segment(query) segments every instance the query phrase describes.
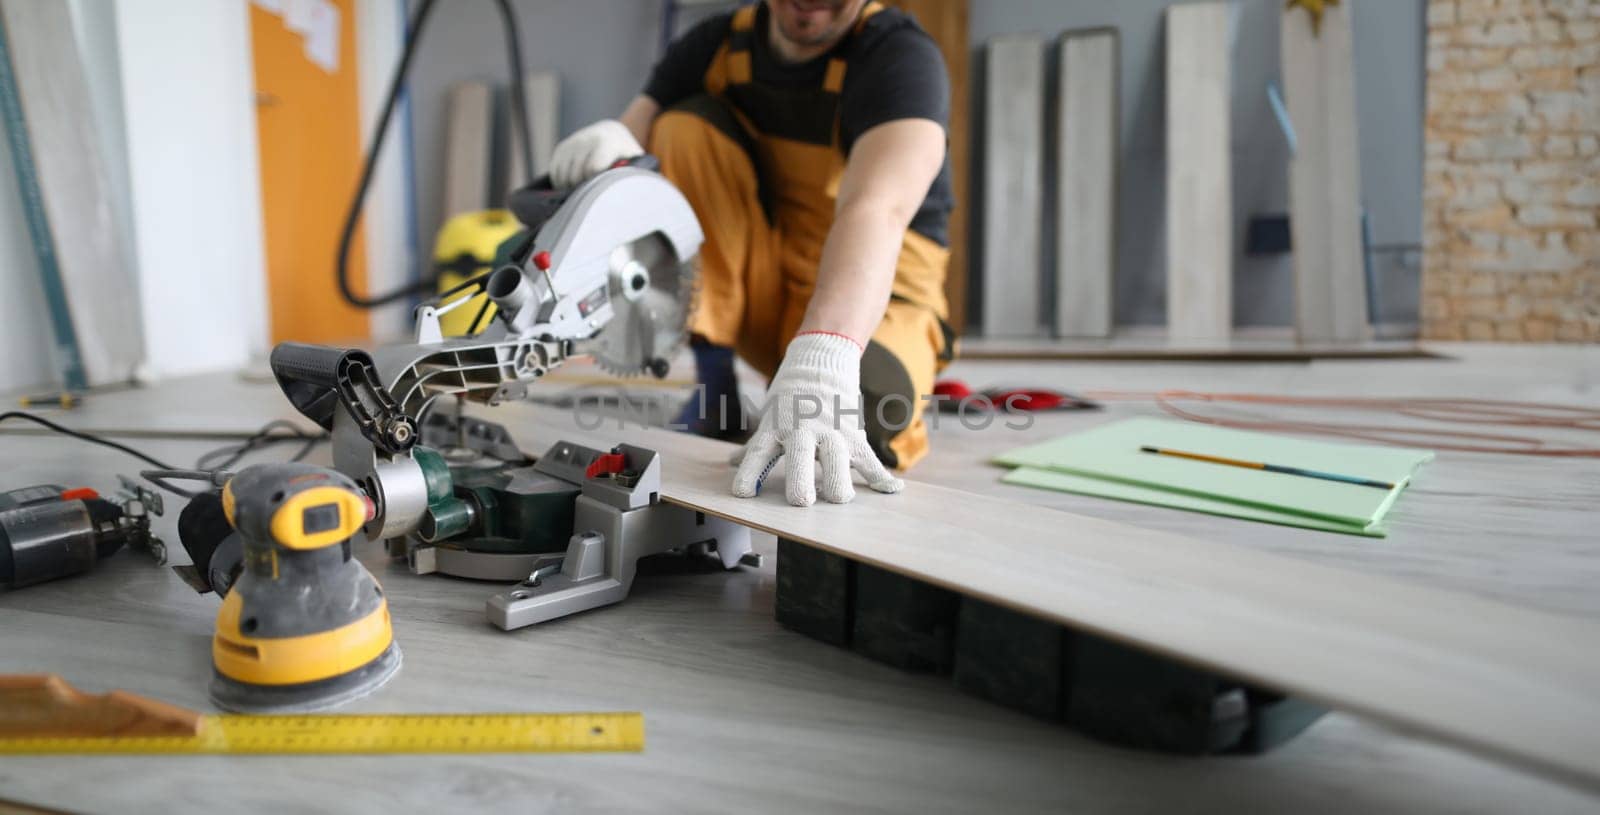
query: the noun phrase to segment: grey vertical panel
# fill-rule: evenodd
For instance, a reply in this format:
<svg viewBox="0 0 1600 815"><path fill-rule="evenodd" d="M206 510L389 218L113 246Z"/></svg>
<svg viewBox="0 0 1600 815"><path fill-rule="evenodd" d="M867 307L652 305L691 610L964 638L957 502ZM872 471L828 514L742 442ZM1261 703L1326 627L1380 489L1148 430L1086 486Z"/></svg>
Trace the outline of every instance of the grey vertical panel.
<svg viewBox="0 0 1600 815"><path fill-rule="evenodd" d="M445 145L445 182L442 202L444 219L465 212L481 210L489 206L489 186L492 137L492 91L485 82L462 82L450 90L449 115Z"/></svg>
<svg viewBox="0 0 1600 815"><path fill-rule="evenodd" d="M1231 336L1233 255L1230 132L1230 79L1229 4L1223 1L1176 5L1167 10L1166 42L1167 250L1167 312L1169 337L1175 340L1221 340Z"/></svg>
<svg viewBox="0 0 1600 815"><path fill-rule="evenodd" d="M508 108L507 127L505 133L506 144L507 190L511 191L525 185L530 178L535 178L548 172L549 162L560 133L559 119L561 82L559 73L541 71L527 73L524 78L524 88L534 166L531 174L525 174L522 167L522 155L515 127L511 125L514 110Z"/></svg>
<svg viewBox="0 0 1600 815"><path fill-rule="evenodd" d="M1115 261L1116 219L1115 215L1118 156L1118 35L1113 29L1067 33L1060 40L1058 121L1055 336L1062 337L1107 337L1112 331L1112 290Z"/></svg>
<svg viewBox="0 0 1600 815"><path fill-rule="evenodd" d="M1368 321L1360 223L1360 178L1350 15L1344 7L1326 8L1318 31L1314 33L1311 15L1301 8L1283 13L1281 21L1282 67L1288 108L1297 136L1298 149L1290 164L1290 208L1295 286L1295 324L1298 338L1304 342L1356 342L1366 339Z"/></svg>
<svg viewBox="0 0 1600 815"><path fill-rule="evenodd" d="M1041 237L1044 39L1029 34L996 37L988 44L987 60L984 163L982 289L982 334L991 337L1032 337L1041 334L1040 318L1041 274Z"/></svg>

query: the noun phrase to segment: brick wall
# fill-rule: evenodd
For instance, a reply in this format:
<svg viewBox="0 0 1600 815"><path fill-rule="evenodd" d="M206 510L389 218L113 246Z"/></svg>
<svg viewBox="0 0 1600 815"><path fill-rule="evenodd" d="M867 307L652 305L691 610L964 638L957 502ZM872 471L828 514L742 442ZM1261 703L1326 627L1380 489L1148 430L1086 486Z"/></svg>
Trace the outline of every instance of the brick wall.
<svg viewBox="0 0 1600 815"><path fill-rule="evenodd" d="M1423 336L1435 339L1538 341L1600 341L1600 92L1600 0L1433 0L1428 7L1428 86L1424 196Z"/></svg>

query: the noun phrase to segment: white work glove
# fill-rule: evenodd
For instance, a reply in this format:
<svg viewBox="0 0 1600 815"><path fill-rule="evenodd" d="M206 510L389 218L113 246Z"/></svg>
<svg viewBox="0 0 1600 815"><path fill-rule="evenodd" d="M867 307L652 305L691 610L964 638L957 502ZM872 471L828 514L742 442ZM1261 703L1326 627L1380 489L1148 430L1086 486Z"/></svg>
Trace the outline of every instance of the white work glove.
<svg viewBox="0 0 1600 815"><path fill-rule="evenodd" d="M859 471L873 490L892 494L904 488L904 482L892 475L873 453L863 429L860 390L861 347L843 335L804 332L793 339L768 389L767 402L758 430L746 446L731 489L735 497L757 496L763 481L780 459L785 460L786 495L790 505L811 506L819 495L828 502L845 503L854 499L851 470Z"/></svg>
<svg viewBox="0 0 1600 815"><path fill-rule="evenodd" d="M645 152L629 129L617 119L605 119L582 128L557 144L552 155L550 173L552 184L556 189L565 189L577 186L620 161L638 157Z"/></svg>

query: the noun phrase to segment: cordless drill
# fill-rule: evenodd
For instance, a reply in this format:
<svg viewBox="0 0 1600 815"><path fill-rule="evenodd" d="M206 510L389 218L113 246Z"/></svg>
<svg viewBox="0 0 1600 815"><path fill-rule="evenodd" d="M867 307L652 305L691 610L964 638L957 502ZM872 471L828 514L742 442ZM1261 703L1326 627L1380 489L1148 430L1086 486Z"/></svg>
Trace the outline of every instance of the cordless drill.
<svg viewBox="0 0 1600 815"><path fill-rule="evenodd" d="M159 497L145 490L125 484L131 493L118 503L104 498L89 488L67 489L57 485L40 485L0 493L0 587L15 589L89 571L96 563L124 546L149 550L159 562L165 562L164 547L150 532L150 516L163 511Z"/></svg>

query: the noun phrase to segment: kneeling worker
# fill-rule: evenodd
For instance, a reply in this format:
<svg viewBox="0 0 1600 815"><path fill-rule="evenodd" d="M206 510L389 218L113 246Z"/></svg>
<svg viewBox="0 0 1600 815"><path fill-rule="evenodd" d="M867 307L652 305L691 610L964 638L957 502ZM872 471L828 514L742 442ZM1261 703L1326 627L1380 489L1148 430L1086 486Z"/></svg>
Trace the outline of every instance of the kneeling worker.
<svg viewBox="0 0 1600 815"><path fill-rule="evenodd" d="M877 492L898 492L904 485L888 468L907 468L926 454L928 443L922 412L937 370L949 360L953 340L945 325L946 226L952 203L946 154L948 80L938 48L910 17L872 0L768 0L705 20L675 41L620 119L595 122L559 143L553 156L552 180L569 187L648 147L691 204L703 228L699 304L689 326L705 402L688 405L692 428L707 435L729 434L743 423L741 415L706 417L707 406L739 405L732 363L735 352L771 378L767 405L734 477L733 494L752 497L781 456L790 504L852 500L852 468Z"/></svg>

